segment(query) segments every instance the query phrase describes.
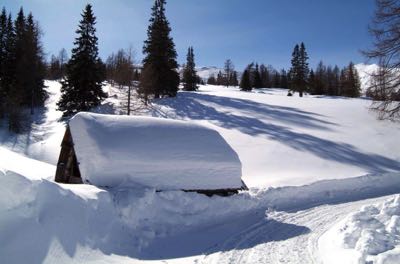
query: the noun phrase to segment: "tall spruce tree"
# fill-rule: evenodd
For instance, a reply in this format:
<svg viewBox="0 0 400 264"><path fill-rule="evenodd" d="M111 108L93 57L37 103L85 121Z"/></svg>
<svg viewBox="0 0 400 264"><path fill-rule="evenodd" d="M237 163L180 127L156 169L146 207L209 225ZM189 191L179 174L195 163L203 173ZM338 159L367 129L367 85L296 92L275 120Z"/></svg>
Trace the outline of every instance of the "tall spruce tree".
<svg viewBox="0 0 400 264"><path fill-rule="evenodd" d="M360 82L358 73L354 66L355 65L351 62L350 62L347 68L345 68L343 72L344 74L342 81L342 94L343 96L352 97L356 97L360 96Z"/></svg>
<svg viewBox="0 0 400 264"><path fill-rule="evenodd" d="M98 55L98 40L95 27L96 22L96 18L93 13L92 7L89 3L83 11L82 18L76 32L78 36L75 40L74 44L75 46L72 50L71 58L66 67L66 74L65 78L62 82L61 95L61 99L57 104L59 109L63 112L63 117L68 117L80 111L87 111L94 107L99 105L106 96L102 89L102 83L105 79L105 70L103 64Z"/></svg>
<svg viewBox="0 0 400 264"><path fill-rule="evenodd" d="M31 114L35 113L34 112L34 108L38 106L43 106L45 101L47 97L47 93L44 88L45 69L44 54L40 41L39 37L40 33L37 25L34 21L32 13L30 13L27 18L26 30L25 53L28 62L26 66L26 73L25 78L29 84L27 88L27 93L24 100L25 104L30 106Z"/></svg>
<svg viewBox="0 0 400 264"><path fill-rule="evenodd" d="M195 67L195 65L193 47L189 47L188 50L187 57L187 61L183 71L183 79L184 87L183 85L184 90L189 91L193 91L197 90L197 77Z"/></svg>
<svg viewBox="0 0 400 264"><path fill-rule="evenodd" d="M179 84L179 75L177 71L178 65L176 60L177 54L173 40L170 36L171 29L168 21L165 15L165 8L166 0L155 0L152 8L152 12L147 33L148 38L144 43L143 52L146 56L143 60L143 67L140 82L139 92L144 98L146 103L151 95L156 98L163 96L175 97L177 93Z"/></svg>
<svg viewBox="0 0 400 264"><path fill-rule="evenodd" d="M4 114L5 92L4 82L3 82L5 75L5 71L7 66L6 61L6 54L7 32L7 14L5 8L3 7L1 12L0 19L0 116L1 118Z"/></svg>
<svg viewBox="0 0 400 264"><path fill-rule="evenodd" d="M258 63L255 64L254 75L254 82L253 84L254 88L262 88L263 86L262 80L261 77Z"/></svg>
<svg viewBox="0 0 400 264"><path fill-rule="evenodd" d="M242 75L241 81L240 83L240 87L242 91L251 91L252 89L250 74L250 70L248 66L244 71Z"/></svg>
<svg viewBox="0 0 400 264"><path fill-rule="evenodd" d="M291 85L291 89L295 91L299 92L299 96L302 97L304 92L306 91L307 85L307 80L309 71L308 64L307 59L308 61L308 55L306 51L304 43L300 43L300 47L297 43L294 49L292 54L292 58L291 62L292 66L291 71L290 69L292 83Z"/></svg>

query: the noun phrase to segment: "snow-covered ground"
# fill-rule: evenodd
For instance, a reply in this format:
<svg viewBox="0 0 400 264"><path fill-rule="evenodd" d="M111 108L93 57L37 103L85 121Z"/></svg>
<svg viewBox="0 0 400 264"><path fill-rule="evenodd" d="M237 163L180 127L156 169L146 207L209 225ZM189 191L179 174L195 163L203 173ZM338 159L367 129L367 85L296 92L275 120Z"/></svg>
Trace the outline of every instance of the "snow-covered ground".
<svg viewBox="0 0 400 264"><path fill-rule="evenodd" d="M212 86L201 86L199 92L179 92L178 97L158 100L147 109L133 99L134 114L192 121L217 130L236 152L241 160L243 177L250 190L231 197L207 197L203 195L178 191L158 192L151 188L133 188L103 189L88 185L69 185L54 183L53 177L65 126L57 121L61 114L55 109L60 86L57 82L46 82L51 95L44 111L38 111L30 132L17 136L7 133L5 128L0 129L0 243L0 262L9 263L54 263L135 263L139 262L198 263L318 263L324 260L318 241L321 236L346 217L364 206L395 198L386 196L400 192L400 123L376 120L376 115L368 110L370 100L333 97L307 96L303 98L286 96L286 91L279 89L261 89L250 93L231 88ZM124 114L126 96L122 90L107 86L110 97L96 112Z"/></svg>

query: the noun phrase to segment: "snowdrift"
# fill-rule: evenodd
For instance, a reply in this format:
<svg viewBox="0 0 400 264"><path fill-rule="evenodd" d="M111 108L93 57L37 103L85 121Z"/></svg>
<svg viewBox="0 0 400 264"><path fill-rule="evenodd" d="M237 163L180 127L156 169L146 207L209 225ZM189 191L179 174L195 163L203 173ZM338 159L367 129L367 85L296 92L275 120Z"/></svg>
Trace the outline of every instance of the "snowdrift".
<svg viewBox="0 0 400 264"><path fill-rule="evenodd" d="M83 182L101 186L115 187L144 186L150 187L160 190L209 190L238 189L242 188L241 173L241 164L237 154L220 135L218 132L189 121L179 121L147 117L104 115L89 113L79 113L70 120L69 127L71 132L76 157Z"/></svg>
<svg viewBox="0 0 400 264"><path fill-rule="evenodd" d="M397 195L380 204L364 206L360 211L353 213L332 228L321 237L319 241L320 252L324 263L383 263L400 263L400 195ZM339 255L341 259L338 259Z"/></svg>

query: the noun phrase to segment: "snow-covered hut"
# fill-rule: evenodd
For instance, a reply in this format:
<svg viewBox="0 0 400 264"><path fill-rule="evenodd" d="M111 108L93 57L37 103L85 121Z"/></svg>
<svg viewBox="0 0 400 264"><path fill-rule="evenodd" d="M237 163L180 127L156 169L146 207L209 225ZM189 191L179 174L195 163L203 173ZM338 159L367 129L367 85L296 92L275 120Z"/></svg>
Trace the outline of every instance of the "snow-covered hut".
<svg viewBox="0 0 400 264"><path fill-rule="evenodd" d="M241 179L241 163L236 153L222 137L218 132L190 121L181 121L150 117L105 115L81 112L74 116L70 121L63 139L56 174L55 181L63 183L86 183L104 187L123 187L144 186L154 188L158 190L175 190L196 191L208 194L218 193L225 194L246 188Z"/></svg>

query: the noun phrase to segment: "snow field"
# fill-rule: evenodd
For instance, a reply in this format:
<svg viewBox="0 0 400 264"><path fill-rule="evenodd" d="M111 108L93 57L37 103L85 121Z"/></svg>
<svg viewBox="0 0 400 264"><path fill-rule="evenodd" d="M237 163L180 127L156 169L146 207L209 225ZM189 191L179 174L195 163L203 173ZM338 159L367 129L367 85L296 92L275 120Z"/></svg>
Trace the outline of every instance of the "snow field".
<svg viewBox="0 0 400 264"><path fill-rule="evenodd" d="M325 263L337 263L340 256L340 263L366 263L389 264L400 263L400 194L395 196L380 204L375 204L364 206L358 211L351 214L342 221L333 227L320 238L319 245L322 258Z"/></svg>

